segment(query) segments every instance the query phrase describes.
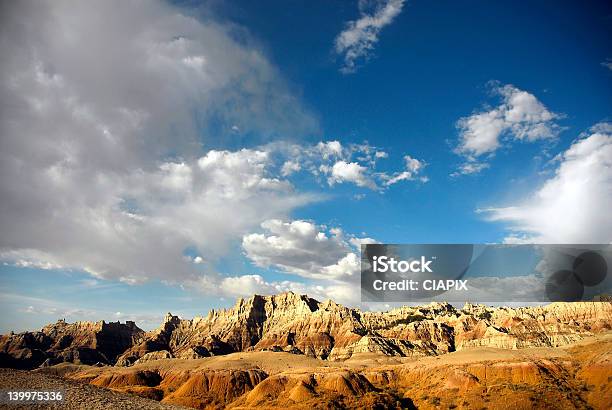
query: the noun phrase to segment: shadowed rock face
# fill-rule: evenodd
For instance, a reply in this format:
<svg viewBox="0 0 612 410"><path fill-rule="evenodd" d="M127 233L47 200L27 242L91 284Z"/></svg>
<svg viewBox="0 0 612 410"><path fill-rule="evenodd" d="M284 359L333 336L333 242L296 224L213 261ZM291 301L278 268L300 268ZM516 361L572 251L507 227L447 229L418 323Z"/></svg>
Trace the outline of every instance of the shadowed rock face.
<svg viewBox="0 0 612 410"><path fill-rule="evenodd" d="M121 353L142 339L145 333L132 322L125 322L127 324L99 322L80 322L69 324L62 319L54 324L47 325L41 331L7 335L0 337L0 366L28 369L44 365L51 365L62 362L69 362L87 364L113 364Z"/></svg>
<svg viewBox="0 0 612 410"><path fill-rule="evenodd" d="M332 301L320 302L306 296L289 293L271 296L254 296L248 299L239 299L233 308L211 311L207 316L184 320L168 313L159 329L144 333L133 324L77 323L71 325L61 322L46 327L40 332L4 336L0 341L0 349L5 365L15 365L15 360L26 368L41 364L44 360L92 363L98 362L129 366L142 359L146 361L162 358L184 358L193 359L245 351L283 351L328 360L343 360L359 354L372 353L401 357L438 355L471 347L494 347L507 349L562 346L612 328L612 302L555 303L547 306L519 308L491 308L479 305L466 305L461 310L442 302L419 307L403 307L385 312L366 312L342 306Z"/></svg>

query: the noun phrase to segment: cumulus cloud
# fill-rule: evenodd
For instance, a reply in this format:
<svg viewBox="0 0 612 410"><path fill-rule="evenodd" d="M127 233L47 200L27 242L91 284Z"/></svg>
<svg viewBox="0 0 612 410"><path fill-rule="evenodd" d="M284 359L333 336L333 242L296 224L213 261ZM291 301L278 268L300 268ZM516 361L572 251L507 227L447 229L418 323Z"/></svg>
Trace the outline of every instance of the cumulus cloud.
<svg viewBox="0 0 612 410"><path fill-rule="evenodd" d="M237 26L218 23L212 16L201 21L162 1L74 2L58 1L12 3L3 9L0 50L0 98L7 102L0 111L0 261L22 267L83 270L97 277L137 284L152 279L201 287L209 292L224 289L259 289L266 292L307 288L312 295L348 295L342 281L354 278L359 263L353 238L317 226L314 230L328 238L333 256L310 263L285 263L287 271L329 279L326 283L270 282L256 275L233 278L214 272L215 262L231 251L231 243L254 231L265 220L286 220L296 208L321 199L322 195L299 192L288 177L305 171L326 186L332 177L373 190L387 180L374 167L389 155L368 144L343 144L334 139L312 145L265 142L265 138L288 134L300 136L317 130L317 124L290 91L280 75ZM206 149L202 146L227 146L238 135L258 135L263 141L251 149ZM334 165L340 162L358 164L364 180L356 179ZM281 259L270 258L270 265L280 267ZM287 236L268 232L264 239Z"/></svg>
<svg viewBox="0 0 612 410"><path fill-rule="evenodd" d="M246 256L258 266L266 268L272 267L288 273L307 278L333 280L354 280L358 275L360 264L358 253L360 243L371 243L371 238L358 239L354 237L345 235L341 229L318 226L311 221L297 220L288 222L280 220L267 220L261 226L265 233L252 233L244 236L242 243Z"/></svg>
<svg viewBox="0 0 612 410"><path fill-rule="evenodd" d="M287 160L283 165L281 169L281 175L285 176L285 177L290 175L301 170L301 165L297 162L289 160Z"/></svg>
<svg viewBox="0 0 612 410"><path fill-rule="evenodd" d="M251 274L252 275L232 276L221 279L218 291L222 294L231 297L248 297L254 294L269 295L285 292L291 290L295 291L296 287L300 287L300 285L293 282L286 281L280 282L268 282L261 275Z"/></svg>
<svg viewBox="0 0 612 410"><path fill-rule="evenodd" d="M557 157L558 164L555 174L527 199L514 205L482 209L478 210L486 215L489 220L507 223L512 232L505 240L510 243L528 242L543 243L612 243L612 220L609 213L612 208L612 123L602 123L595 126L587 133L577 140L564 152Z"/></svg>
<svg viewBox="0 0 612 410"><path fill-rule="evenodd" d="M555 121L563 117L559 114L553 113L544 106L533 94L519 89L511 85L501 85L492 82L492 92L501 98L501 103L496 107L461 118L457 123L460 135L460 140L455 152L465 157L467 161L454 175L478 173L488 165L477 161L478 157L492 154L501 147L504 141L521 140L531 142L539 140L556 138L562 129Z"/></svg>
<svg viewBox="0 0 612 410"><path fill-rule="evenodd" d="M192 279L203 271L194 265L205 265L205 258L214 260L224 254L228 241L237 238L266 218L285 215L296 207L315 199L312 195L296 193L289 181L269 176L270 161L266 152L245 149L236 152L222 151L210 151L198 160L188 163L164 163L151 172L137 171L119 177L113 176L104 186L110 198L88 207L81 203L68 204L65 209L53 209L56 218L50 219L41 216L32 221L25 221L21 214L17 220L2 220L8 232L14 232L5 242L11 241L21 246L3 246L0 258L15 261L22 266L45 266L83 269L97 276L108 278L118 278L130 283L135 283L151 278L174 280ZM65 186L50 185L62 195L74 195L71 190L79 190L68 174L64 179ZM195 246L204 257L198 256L188 263L183 256L185 249ZM53 237L45 238L46 230Z"/></svg>
<svg viewBox="0 0 612 410"><path fill-rule="evenodd" d="M202 143L221 145L225 138L232 138L232 128L261 137L316 132L316 122L294 97L280 75L237 26L221 24L211 17L199 21L176 7L160 1L69 2L69 1L16 2L4 6L0 34L0 99L11 102L0 109L0 238L0 258L25 266L83 269L95 275L134 283L151 278L182 280L200 275L207 263L225 252L228 242L240 237L266 219L285 216L298 206L308 203L314 197L296 193L291 184L272 172L269 154L256 149L231 152L219 150L202 151ZM194 263L183 256L186 247L195 247L203 254L202 264Z"/></svg>
<svg viewBox="0 0 612 410"><path fill-rule="evenodd" d="M401 12L404 4L404 0L359 0L359 6L360 18L354 21L348 21L344 30L335 38L335 50L337 54L343 55L344 63L340 71L345 74L355 72L358 66L359 61L368 59L371 55L379 39L379 35L382 29L393 22L393 21Z"/></svg>
<svg viewBox="0 0 612 410"><path fill-rule="evenodd" d="M318 300L322 301L328 299L347 305L358 305L360 302L360 294L356 289L356 284L348 285L341 282L330 281L314 283L308 283L292 281L268 281L263 276L256 274L249 275L220 277L218 281L212 283L204 281L200 281L196 286L200 286L205 292L232 298L241 297L250 297L254 294L267 295L271 295L289 291L301 294L306 294Z"/></svg>
<svg viewBox="0 0 612 410"><path fill-rule="evenodd" d="M328 180L331 186L335 183L341 183L346 181L355 183L358 186L376 189L376 185L366 174L367 168L355 162L348 163L344 161L338 161L332 166Z"/></svg>
<svg viewBox="0 0 612 410"><path fill-rule="evenodd" d="M360 300L358 288L360 265L360 248L362 244L378 243L375 239L348 235L340 229L318 225L310 221L298 220L289 221L277 220L268 220L261 224L264 233L251 233L243 237L242 246L247 257L257 266L264 268L272 268L291 275L308 279L308 281L275 281L269 282L259 275L248 275L221 279L222 286L218 287L218 291L235 295L246 296L253 293L270 294L290 290L307 294L320 300L329 299L352 305L358 304Z"/></svg>

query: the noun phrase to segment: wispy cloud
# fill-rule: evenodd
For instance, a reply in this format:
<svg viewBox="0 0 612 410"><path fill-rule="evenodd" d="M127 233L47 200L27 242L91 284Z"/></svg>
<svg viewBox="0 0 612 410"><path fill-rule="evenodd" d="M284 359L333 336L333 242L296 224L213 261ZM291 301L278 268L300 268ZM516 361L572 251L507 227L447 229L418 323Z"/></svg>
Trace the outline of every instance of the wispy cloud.
<svg viewBox="0 0 612 410"><path fill-rule="evenodd" d="M338 55L343 55L343 65L340 71L346 74L356 72L360 60L367 60L371 55L379 39L379 34L384 27L392 23L402 10L404 4L404 0L360 0L358 4L360 15L359 19L346 23L346 28L335 38L335 50Z"/></svg>
<svg viewBox="0 0 612 410"><path fill-rule="evenodd" d="M458 169L450 174L451 177L457 177L461 175L465 175L476 174L480 173L483 170L488 168L490 164L481 162L471 161L460 165Z"/></svg>
<svg viewBox="0 0 612 410"><path fill-rule="evenodd" d="M427 165L424 161L414 158L409 155L404 156L405 167L405 171L398 172L392 175L383 175L384 185L389 186L397 183L403 181L408 181L417 180L423 183L427 182L429 179L427 176L421 175L423 168Z"/></svg>
<svg viewBox="0 0 612 410"><path fill-rule="evenodd" d="M100 320L111 321L119 321L123 322L129 320L136 322L139 326L146 328L151 328L156 326L162 321L162 312L144 313L139 313L135 312L127 313L105 309L101 309L78 306L63 301L45 298L40 298L22 294L10 293L0 293L0 297L5 305L2 307L6 309L8 305L14 306L16 312L27 315L51 317L49 320L64 319L71 321L96 321ZM7 326L4 322L2 325Z"/></svg>

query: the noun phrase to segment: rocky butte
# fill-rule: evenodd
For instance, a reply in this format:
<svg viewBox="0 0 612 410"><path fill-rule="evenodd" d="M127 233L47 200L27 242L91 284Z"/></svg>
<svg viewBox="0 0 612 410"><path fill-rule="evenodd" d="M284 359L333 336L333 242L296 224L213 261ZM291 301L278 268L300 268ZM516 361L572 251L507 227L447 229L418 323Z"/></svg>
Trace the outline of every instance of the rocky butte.
<svg viewBox="0 0 612 410"><path fill-rule="evenodd" d="M77 322L72 324L66 323L63 319L43 327L40 331L6 335L0 337L0 367L33 368L42 365L48 366L62 362L70 362L88 364L100 363L105 364L115 363L117 357L144 337L145 332L129 321L124 324L117 322Z"/></svg>
<svg viewBox="0 0 612 410"><path fill-rule="evenodd" d="M393 309L386 312L367 312L342 306L332 301L320 302L307 296L289 292L272 296L255 296L238 300L232 308L212 311L206 316L186 320L168 313L160 327L146 333L132 323L81 322L70 324L60 321L35 332L5 335L0 338L0 366L37 370L170 403L202 408L207 406L248 408L260 406L282 407L304 402L306 406L368 407L459 406L459 397L471 406L495 408L494 402L510 397L517 406L588 407L605 407L612 402L610 383L612 379L612 302L554 303L546 306L511 308L467 304L460 309L444 303Z"/></svg>
<svg viewBox="0 0 612 410"><path fill-rule="evenodd" d="M477 346L510 349L533 347L558 347L580 340L585 337L612 329L612 302L555 303L542 307L498 308L467 304L460 310L447 303L433 303L424 306L399 308L384 312L363 312L358 309L345 307L329 300L322 303L307 296L289 292L272 296L255 295L248 299L238 299L233 309L213 310L206 316L185 320L167 313L160 328L146 333L133 323L78 322L71 325L62 320L46 326L40 331L6 335L0 338L0 357L4 367L30 368L62 362L111 364L123 366L158 358L183 358L190 359L252 351L283 351L326 360L344 360L360 353L379 353L384 355L404 357L438 355Z"/></svg>

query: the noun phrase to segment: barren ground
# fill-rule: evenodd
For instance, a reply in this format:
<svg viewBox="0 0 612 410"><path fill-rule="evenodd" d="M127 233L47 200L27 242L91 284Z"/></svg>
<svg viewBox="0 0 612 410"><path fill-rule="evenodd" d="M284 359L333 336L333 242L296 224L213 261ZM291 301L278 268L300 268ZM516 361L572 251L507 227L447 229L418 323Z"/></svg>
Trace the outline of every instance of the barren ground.
<svg viewBox="0 0 612 410"><path fill-rule="evenodd" d="M30 372L0 369L0 389L61 390L67 391L65 408L86 409L178 408L173 404L198 408L300 408L304 409L333 408L412 408L426 409L443 408L474 409L537 408L560 409L607 409L612 407L612 332L607 332L564 347L509 350L490 348L473 348L438 356L404 358L365 354L357 355L346 361L328 361L282 352L246 352L194 360L180 359L162 359L125 367L96 367L66 363Z"/></svg>
<svg viewBox="0 0 612 410"><path fill-rule="evenodd" d="M0 368L0 389L5 390L12 389L16 390L55 391L61 390L64 394L64 400L59 404L34 405L30 404L16 405L4 405L0 404L0 408L7 409L32 409L36 408L47 409L85 409L89 410L108 409L122 410L127 409L185 409L185 407L161 403L129 394L101 388L90 385L61 378L57 376L36 372Z"/></svg>

